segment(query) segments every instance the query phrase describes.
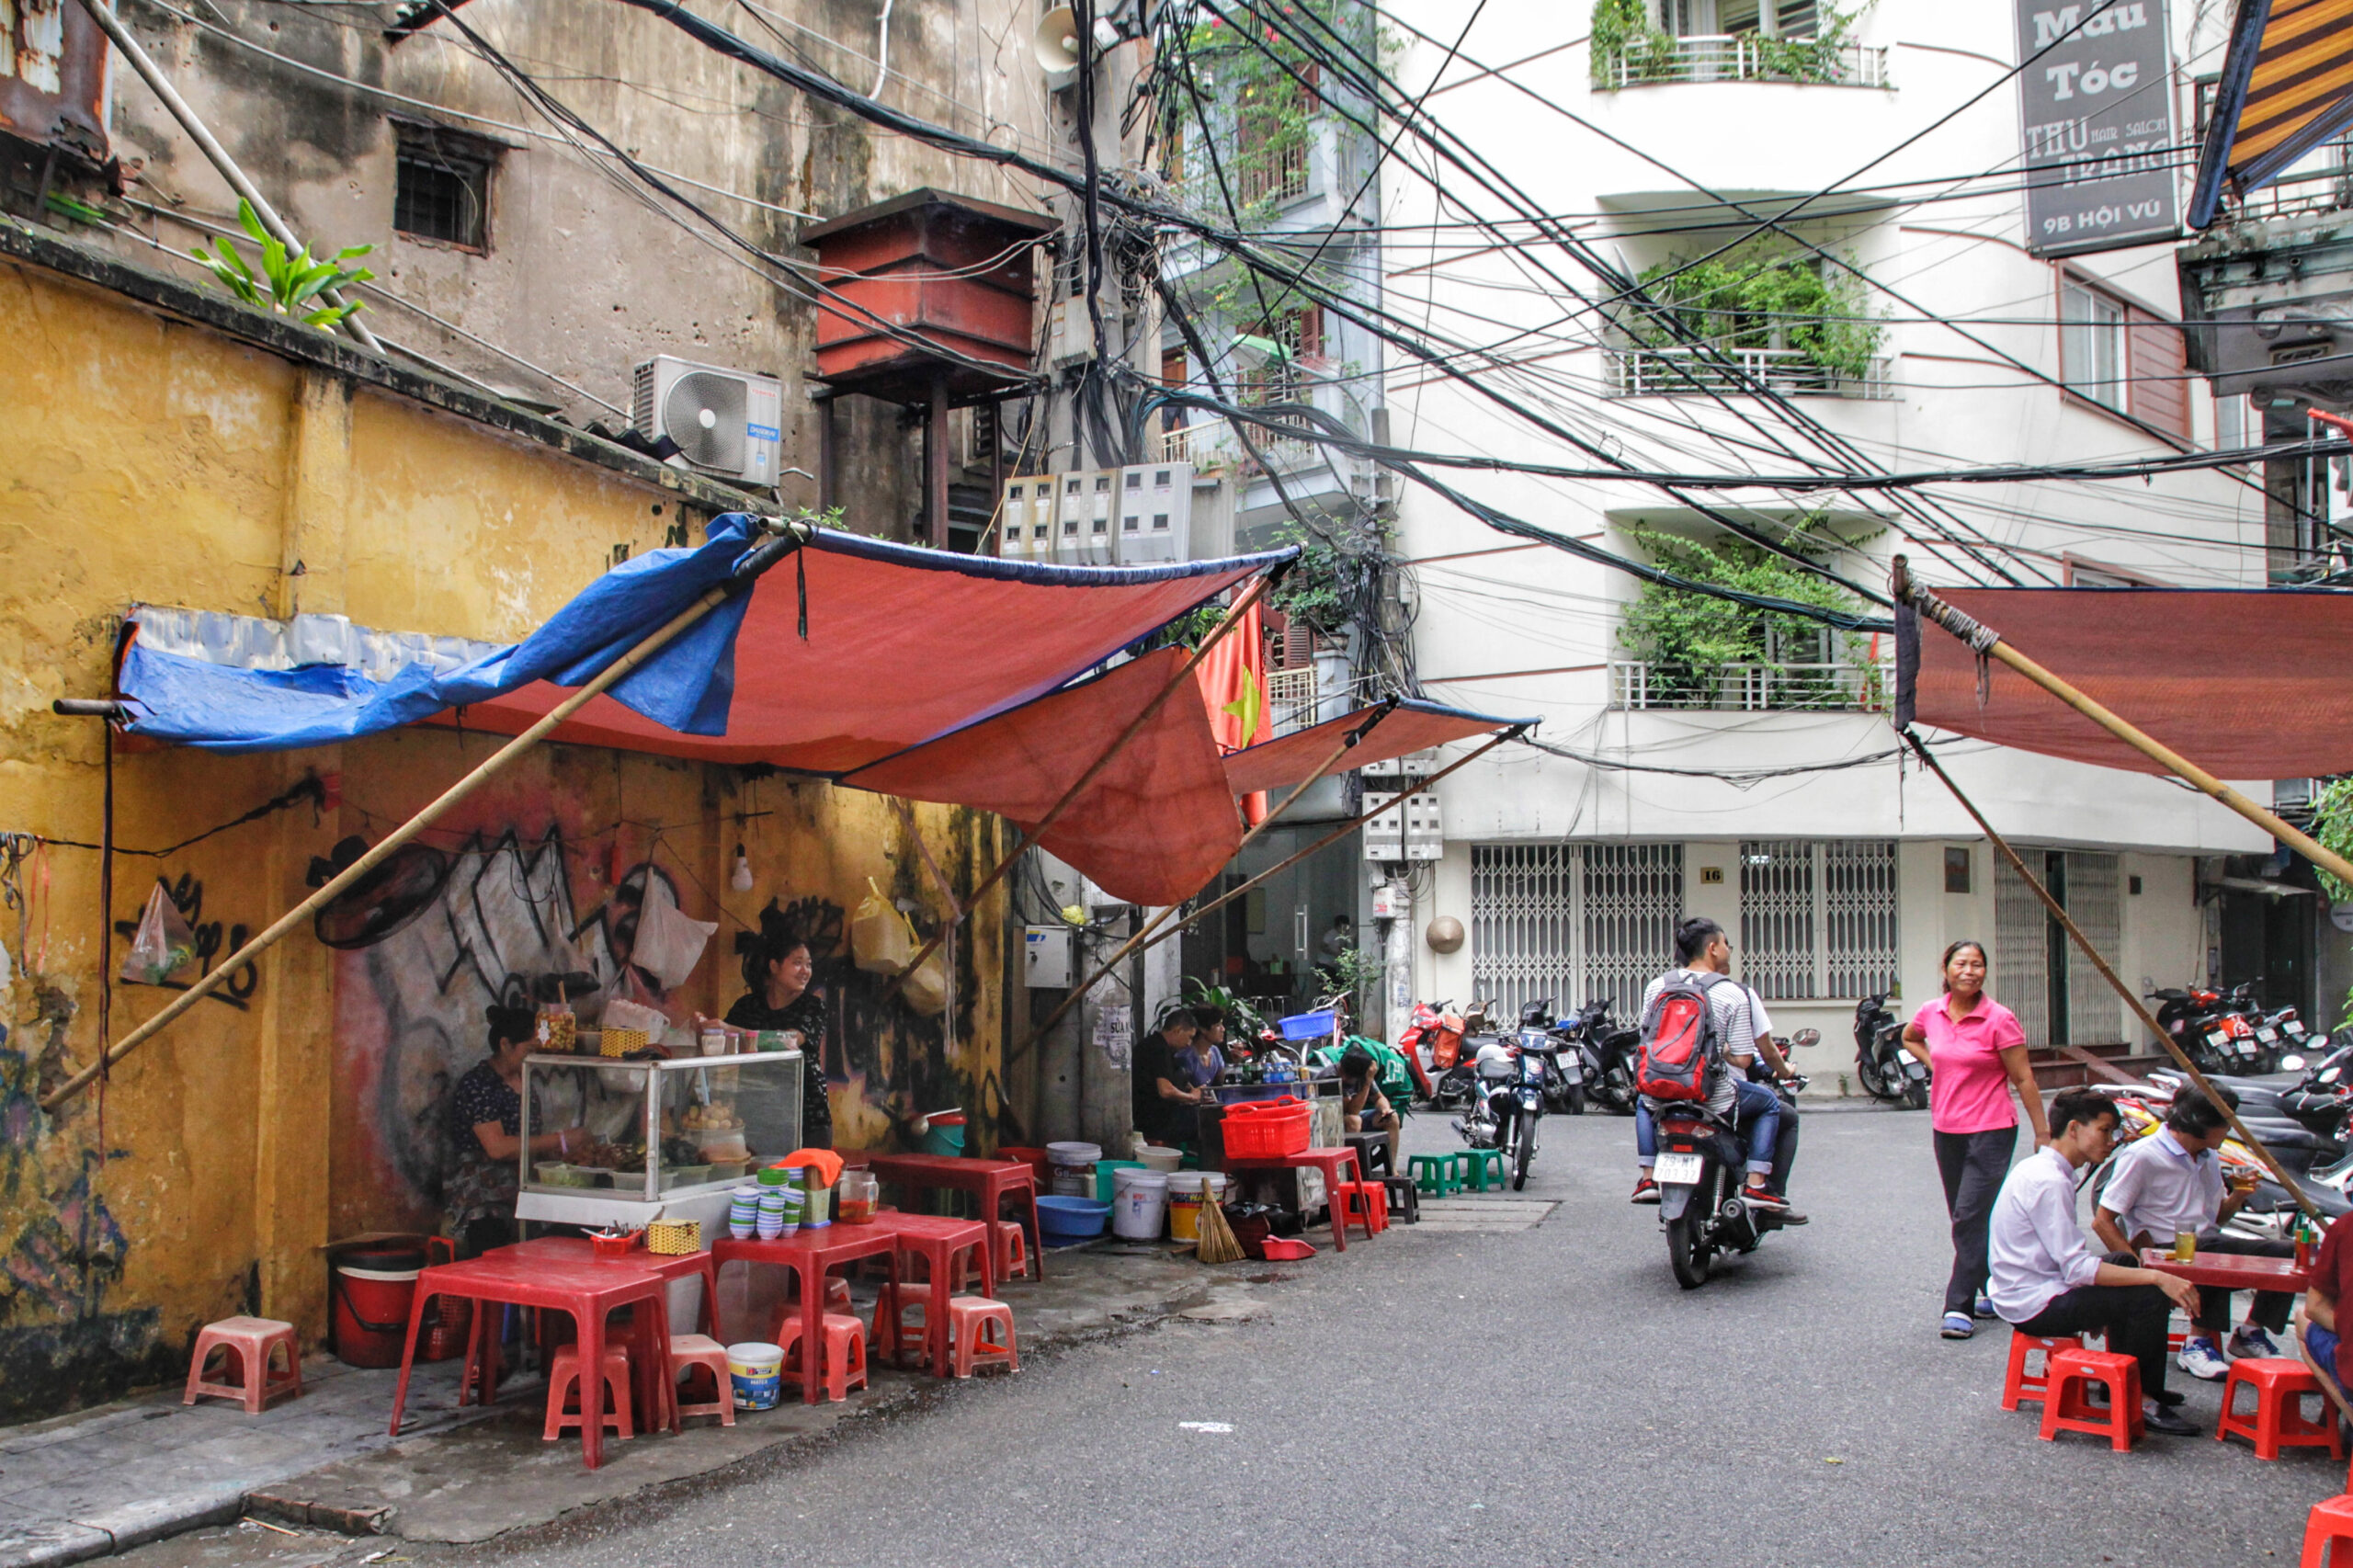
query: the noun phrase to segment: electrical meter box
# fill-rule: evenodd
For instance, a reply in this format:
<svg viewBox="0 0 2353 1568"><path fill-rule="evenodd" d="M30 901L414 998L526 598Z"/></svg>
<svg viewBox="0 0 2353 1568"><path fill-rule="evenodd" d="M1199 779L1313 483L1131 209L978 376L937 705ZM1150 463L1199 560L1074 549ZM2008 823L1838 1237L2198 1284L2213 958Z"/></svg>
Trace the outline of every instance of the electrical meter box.
<svg viewBox="0 0 2353 1568"><path fill-rule="evenodd" d="M1025 952L1025 980L1029 988L1068 989L1074 983L1073 965L1074 949L1073 931L1067 926L1029 925L1026 929Z"/></svg>
<svg viewBox="0 0 2353 1568"><path fill-rule="evenodd" d="M1386 881L1371 889L1371 909L1375 919L1395 919L1409 916L1412 903L1410 891L1402 883Z"/></svg>
<svg viewBox="0 0 2353 1568"><path fill-rule="evenodd" d="M1189 463L1165 462L1128 467L1119 472L1117 555L1122 565L1169 563L1190 559L1190 512L1193 470Z"/></svg>
<svg viewBox="0 0 2353 1568"><path fill-rule="evenodd" d="M1384 808L1367 821L1363 829L1364 859L1383 864L1442 859L1444 846L1438 795L1425 791L1403 796L1366 792L1365 809Z"/></svg>
<svg viewBox="0 0 2353 1568"><path fill-rule="evenodd" d="M1036 475L1011 479L1006 482L999 528L998 552L1001 558L1046 562L1053 560L1058 483L1057 476Z"/></svg>
<svg viewBox="0 0 2353 1568"><path fill-rule="evenodd" d="M1425 778L1439 770L1438 754L1436 749L1427 749L1369 764L1360 770L1366 778Z"/></svg>
<svg viewBox="0 0 2353 1568"><path fill-rule="evenodd" d="M1114 494L1120 475L1120 470L1085 470L1055 476L1060 486L1053 563L1061 565L1108 565L1116 563L1114 535Z"/></svg>

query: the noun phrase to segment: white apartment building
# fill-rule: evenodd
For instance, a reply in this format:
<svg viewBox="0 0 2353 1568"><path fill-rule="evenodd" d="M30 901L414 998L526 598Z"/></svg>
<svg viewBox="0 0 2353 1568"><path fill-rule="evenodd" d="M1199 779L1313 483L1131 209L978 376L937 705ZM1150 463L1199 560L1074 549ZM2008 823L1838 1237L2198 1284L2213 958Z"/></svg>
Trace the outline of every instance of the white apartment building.
<svg viewBox="0 0 2353 1568"><path fill-rule="evenodd" d="M1591 469L1598 452L1644 471L1788 472L1816 463L1898 471L2127 459L2249 440L2245 414L2183 373L2173 246L2164 243L2052 262L2027 252L2011 8L1883 0L1849 17L1803 0L1651 0L1650 31L1599 53L1586 9L1492 0L1450 61L1462 8L1414 0L1393 6L1400 83L1524 199L1512 204L1404 137L1381 168L1384 307L1438 337L1502 353L1457 358L1474 385L1390 352L1385 418L1396 446ZM1887 639L1780 639L1762 658L1698 681L1654 667L1620 633L1643 585L1629 574L1498 532L1419 484L1401 486L1395 548L1414 564L1416 668L1431 698L1494 714L1538 716L1552 753L1510 746L1440 785L1444 856L1412 870L1413 969L1390 997L1616 998L1623 1015L1665 960L1678 915L1715 916L1782 1028L1820 1027L1824 1042L1800 1062L1826 1089L1854 1056L1848 1023L1858 996L1899 984L1905 1012L1936 991L1939 950L1961 936L1988 944L1995 994L2018 1010L2036 1043L2131 1040L2122 1005L2052 937L2045 915L1932 776L1898 761L1885 708ZM1657 540L1723 540L1702 502L1776 535L1806 519L1826 565L1881 592L1895 551L1927 583L2116 584L2256 587L2293 564L2268 526L2262 473L2230 470L2123 483L1945 486L1908 515L1881 495L1800 498L1758 488L1681 500L1650 486L1449 470L1444 479L1486 505L1619 554L1647 559ZM2129 979L2180 985L2222 971L2224 857L2270 857L2269 837L2174 783L1961 741L1940 754L1992 821L2064 890L2068 908ZM1704 260L1770 215L1788 226L1713 259L1733 268L1796 256L1876 325L1834 348L1768 308L1725 324L1716 345L1739 370L1588 304L1609 290L1550 236L1564 231L1627 275ZM2177 3L2170 22L2174 72L2154 99L2189 146L2197 77L2220 66L2222 17ZM1586 451L1497 405L1488 392L1512 396L1581 437ZM1419 938L1442 915L1461 921L1468 939L1442 954ZM2305 896L2291 913L2329 936L2325 902ZM2234 885L2266 881L2242 860Z"/></svg>

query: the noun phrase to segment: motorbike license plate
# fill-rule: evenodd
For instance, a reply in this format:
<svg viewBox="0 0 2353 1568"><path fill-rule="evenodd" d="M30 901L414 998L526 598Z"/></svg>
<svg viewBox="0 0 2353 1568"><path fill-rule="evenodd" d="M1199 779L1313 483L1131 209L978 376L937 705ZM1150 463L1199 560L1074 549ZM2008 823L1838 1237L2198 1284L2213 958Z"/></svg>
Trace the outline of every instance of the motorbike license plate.
<svg viewBox="0 0 2353 1568"><path fill-rule="evenodd" d="M2278 1032L2275 1028L2267 1026L2259 1028L2256 1030L2256 1038L2266 1044L2275 1042L2278 1038Z"/></svg>
<svg viewBox="0 0 2353 1568"><path fill-rule="evenodd" d="M1658 1155L1654 1172L1654 1180L1664 1185L1696 1185L1702 1175L1703 1158L1696 1153L1664 1153Z"/></svg>
<svg viewBox="0 0 2353 1568"><path fill-rule="evenodd" d="M2230 1038L2225 1031L2216 1030L2207 1034L2207 1042L2211 1048L2220 1051L2227 1049Z"/></svg>
<svg viewBox="0 0 2353 1568"><path fill-rule="evenodd" d="M2302 1038L2307 1033L2300 1022L2290 1021L2280 1026L2281 1031L2290 1038Z"/></svg>

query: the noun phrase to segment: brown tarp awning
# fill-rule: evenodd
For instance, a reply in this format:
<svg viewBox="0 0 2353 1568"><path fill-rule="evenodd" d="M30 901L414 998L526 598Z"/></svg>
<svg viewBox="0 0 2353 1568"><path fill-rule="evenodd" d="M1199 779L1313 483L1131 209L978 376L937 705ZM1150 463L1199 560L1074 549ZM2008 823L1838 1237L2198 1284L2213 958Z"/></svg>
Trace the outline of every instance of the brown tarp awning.
<svg viewBox="0 0 2353 1568"><path fill-rule="evenodd" d="M2131 723L2215 775L2235 779L2295 778L2353 771L2353 591L2328 589L2209 590L2120 588L1938 588L1938 596ZM1978 703L1978 661L1966 645L1934 625L1922 625L1913 697L1916 722L2033 752L2143 773L2162 773L2159 767L2000 663L1990 663L1990 699Z"/></svg>

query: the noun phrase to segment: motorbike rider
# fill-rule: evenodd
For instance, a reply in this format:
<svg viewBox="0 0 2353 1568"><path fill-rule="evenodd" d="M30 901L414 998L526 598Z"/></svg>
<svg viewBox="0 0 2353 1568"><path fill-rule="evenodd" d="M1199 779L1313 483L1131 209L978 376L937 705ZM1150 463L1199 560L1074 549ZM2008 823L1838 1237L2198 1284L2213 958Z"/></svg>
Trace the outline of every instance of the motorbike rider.
<svg viewBox="0 0 2353 1568"><path fill-rule="evenodd" d="M1771 1085L1749 1081L1749 1068L1760 1055L1777 1080L1795 1077L1772 1039L1770 1019L1754 990L1730 979L1732 946L1720 924L1699 915L1681 922L1675 939L1679 969L1654 979L1646 989L1641 1011L1644 1017L1660 992L1678 974L1694 978L1723 976L1726 982L1708 987L1709 1006L1714 1014L1717 1037L1725 1043L1722 1061L1710 1068L1709 1109L1719 1116L1735 1111L1745 1141L1748 1177L1743 1196L1751 1205L1778 1215L1785 1225L1804 1224L1807 1217L1794 1210L1772 1184L1782 1103ZM1660 1202L1660 1190L1652 1175L1657 1153L1654 1124L1648 1101L1638 1098L1635 1115L1638 1177L1631 1200L1638 1205Z"/></svg>

